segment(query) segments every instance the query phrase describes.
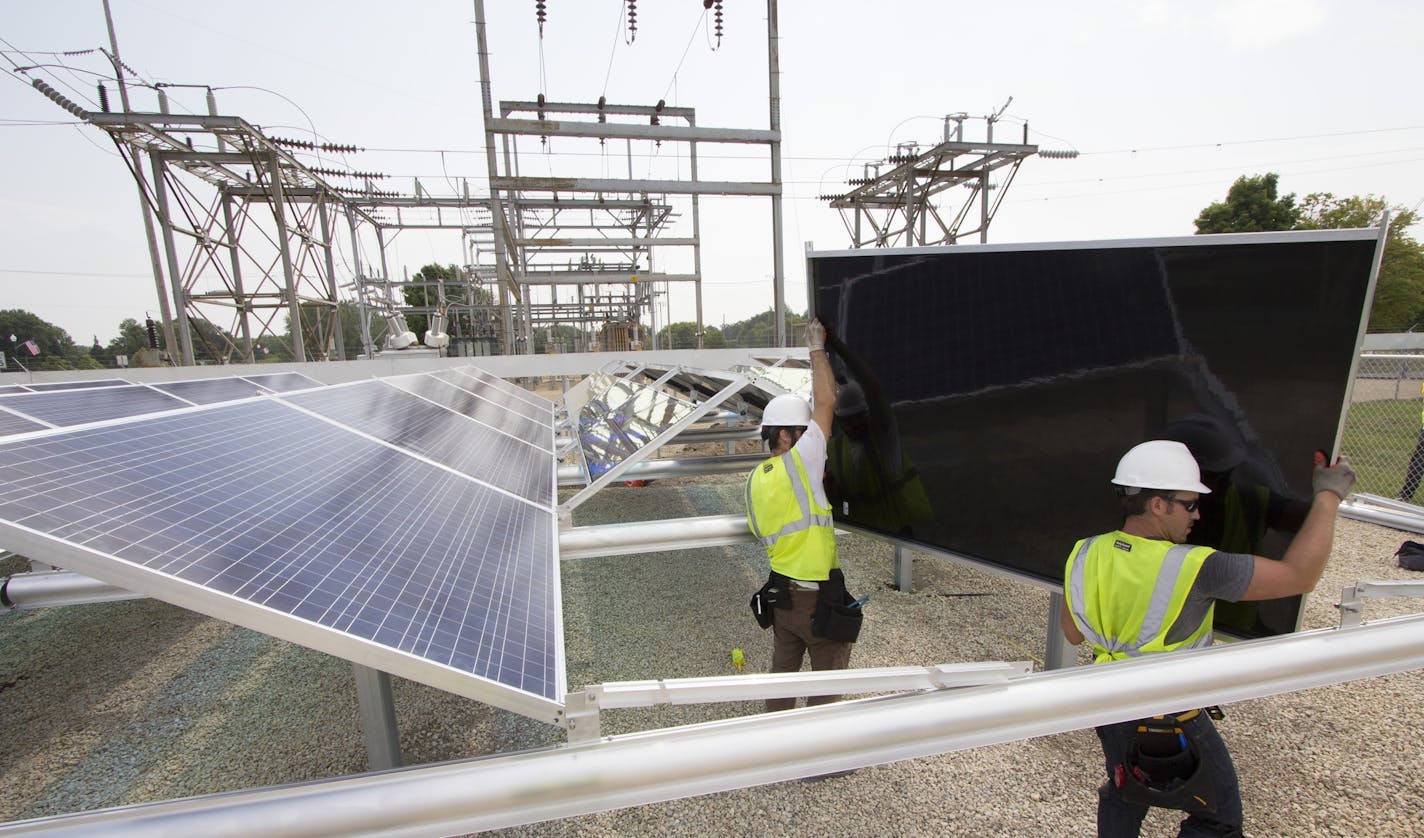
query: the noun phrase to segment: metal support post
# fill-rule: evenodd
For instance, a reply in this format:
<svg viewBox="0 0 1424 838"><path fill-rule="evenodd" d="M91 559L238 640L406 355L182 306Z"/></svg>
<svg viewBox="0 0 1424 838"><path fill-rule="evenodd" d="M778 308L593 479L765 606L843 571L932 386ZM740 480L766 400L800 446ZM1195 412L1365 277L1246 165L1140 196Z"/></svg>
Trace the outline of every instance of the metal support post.
<svg viewBox="0 0 1424 838"><path fill-rule="evenodd" d="M154 192L157 212L162 230L174 305L177 315L181 364L190 366L195 364L191 334L187 312L186 296L180 274L173 233L172 221L168 206L167 186L165 181L166 169L159 152L155 149L150 149L150 163L154 177Z"/></svg>
<svg viewBox="0 0 1424 838"><path fill-rule="evenodd" d="M362 349L365 358L370 359L374 357L375 351L372 343L369 325L369 315L366 304L365 282L360 255L360 250L355 218L354 214L348 213L347 217L351 236L355 274L355 279L361 331Z"/></svg>
<svg viewBox="0 0 1424 838"><path fill-rule="evenodd" d="M248 318L251 307L243 286L239 242L232 209L232 198L226 187L220 187L226 245L229 251L234 293L238 303L238 321L245 362L251 364L255 361Z"/></svg>
<svg viewBox="0 0 1424 838"><path fill-rule="evenodd" d="M305 340L301 317L300 303L289 246L289 234L285 219L284 192L281 180L280 159L275 153L269 159L272 195L271 202L284 278L284 292L288 304L294 359L298 363L306 363Z"/></svg>
<svg viewBox="0 0 1424 838"><path fill-rule="evenodd" d="M912 586L913 564L913 552L897 544L894 548L894 582L897 589L903 592L909 592Z"/></svg>
<svg viewBox="0 0 1424 838"><path fill-rule="evenodd" d="M781 184L781 142L777 139L770 142L772 196L773 272L776 346L783 347L787 345L786 334L783 261L783 230ZM768 34L770 121L770 131L780 133L779 49L779 34L777 18L777 0L768 0Z"/></svg>
<svg viewBox="0 0 1424 838"><path fill-rule="evenodd" d="M1054 592L1050 596L1044 663L1044 668L1048 670L1072 667L1076 662L1076 648L1069 644L1060 627L1060 622L1066 603L1062 592Z"/></svg>
<svg viewBox="0 0 1424 838"><path fill-rule="evenodd" d="M338 360L346 361L339 297L336 283L333 253L332 231L325 196L318 198L318 208L322 239L322 246L327 274L327 286L333 306L333 322L334 344Z"/></svg>
<svg viewBox="0 0 1424 838"><path fill-rule="evenodd" d="M165 349L171 354L176 347L172 316L168 294L164 287L162 265L149 206L144 196L142 159L135 150L132 158L134 174L139 184L139 201L145 234L162 322ZM115 71L121 103L126 114L131 112L123 64L121 60L109 0L104 0L103 4L111 50L110 57Z"/></svg>
<svg viewBox="0 0 1424 838"><path fill-rule="evenodd" d="M506 240L507 236L502 202L499 191L494 186L494 181L499 175L493 130L491 126L493 115L484 4L483 0L474 0L474 5L483 120L488 174L491 181L490 194L490 209L493 231L496 266L496 282L500 290L500 305L503 318L504 332L503 336L504 354L514 354L513 328L509 286L510 270L506 253ZM522 294L527 297L527 290Z"/></svg>
<svg viewBox="0 0 1424 838"><path fill-rule="evenodd" d="M374 771L400 767L402 763L397 722L395 716L390 677L387 673L358 664L353 662L352 666L357 693L363 737L368 756L369 769Z"/></svg>

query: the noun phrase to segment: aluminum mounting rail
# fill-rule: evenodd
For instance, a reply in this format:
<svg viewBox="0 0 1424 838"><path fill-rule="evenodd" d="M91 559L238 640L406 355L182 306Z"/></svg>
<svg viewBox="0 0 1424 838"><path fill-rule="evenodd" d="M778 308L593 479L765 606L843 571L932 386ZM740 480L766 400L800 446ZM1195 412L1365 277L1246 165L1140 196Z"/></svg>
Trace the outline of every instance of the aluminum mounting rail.
<svg viewBox="0 0 1424 838"><path fill-rule="evenodd" d="M1008 680L1001 684L882 697L604 738L595 742L320 781L227 793L0 825L0 835L204 836L210 838L258 834L372 836L449 835L476 832L784 781L797 778L1044 736L1193 707L1225 703L1424 668L1424 614L1341 629L1335 628L1110 664L1077 667Z"/></svg>

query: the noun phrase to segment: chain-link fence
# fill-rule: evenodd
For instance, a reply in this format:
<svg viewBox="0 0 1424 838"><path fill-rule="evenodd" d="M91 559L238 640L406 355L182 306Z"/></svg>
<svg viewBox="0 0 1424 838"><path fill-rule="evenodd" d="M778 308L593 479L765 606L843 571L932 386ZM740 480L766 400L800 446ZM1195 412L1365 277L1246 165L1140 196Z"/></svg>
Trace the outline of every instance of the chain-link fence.
<svg viewBox="0 0 1424 838"><path fill-rule="evenodd" d="M1424 382L1424 355L1384 354L1365 353L1361 358L1344 429L1342 450L1350 456L1358 477L1356 491L1424 504L1424 492L1415 492L1424 473L1424 450L1416 459L1415 450L1421 439L1421 386Z"/></svg>

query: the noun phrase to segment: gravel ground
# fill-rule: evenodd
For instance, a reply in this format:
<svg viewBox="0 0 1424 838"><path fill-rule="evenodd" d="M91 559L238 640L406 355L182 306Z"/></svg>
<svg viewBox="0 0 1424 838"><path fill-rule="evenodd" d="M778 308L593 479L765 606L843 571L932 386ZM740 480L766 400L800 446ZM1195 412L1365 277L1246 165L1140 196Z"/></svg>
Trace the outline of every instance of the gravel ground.
<svg viewBox="0 0 1424 838"><path fill-rule="evenodd" d="M0 614L0 713L7 736L0 757L0 819L4 821L361 772L365 766L350 666L337 659L149 600ZM1085 730L1016 743L862 769L845 777L761 787L504 830L510 836L622 836L796 834L1090 836L1100 767L1096 737ZM1424 788L1411 774L1424 760L1417 709L1424 698L1424 674L1411 673L1233 704L1221 726L1242 775L1249 836L1424 835ZM744 648L750 672L765 669L771 642L746 613L745 602L765 574L759 550L747 546L565 562L563 572L569 681L573 686L619 680L717 675L731 671L729 649ZM1042 655L1049 596L1043 589L934 557L917 557L913 592L893 590L892 550L867 538L847 534L840 545L851 591L871 594L865 629L851 661L858 666L921 665L959 661L1036 659ZM405 761L414 764L524 749L564 741L557 729L401 679L392 679ZM739 512L741 479L731 476L609 487L579 509L575 524ZM1391 566L1390 557L1406 533L1341 519L1332 561L1304 617L1307 628L1335 625L1339 589L1361 579L1424 579ZM758 712L759 705L738 704L605 711L603 733L617 734ZM1415 600L1369 601L1367 619L1418 612ZM1178 814L1153 812L1143 835L1174 835Z"/></svg>

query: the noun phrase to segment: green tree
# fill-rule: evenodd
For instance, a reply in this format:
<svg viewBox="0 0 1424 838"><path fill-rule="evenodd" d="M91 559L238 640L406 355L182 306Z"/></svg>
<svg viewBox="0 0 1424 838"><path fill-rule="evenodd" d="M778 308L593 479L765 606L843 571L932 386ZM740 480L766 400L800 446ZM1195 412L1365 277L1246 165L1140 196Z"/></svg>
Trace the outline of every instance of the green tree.
<svg viewBox="0 0 1424 838"><path fill-rule="evenodd" d="M776 346L774 310L768 310L743 321L725 326L722 331L725 338L726 345L740 347L772 347ZM804 314L798 314L787 311L786 316L786 337L788 346L800 346L802 342L802 332L808 317Z"/></svg>
<svg viewBox="0 0 1424 838"><path fill-rule="evenodd" d="M1197 234L1290 230L1295 227L1300 217L1300 210L1295 204L1294 193L1278 197L1278 173L1269 173L1265 175L1239 177L1231 187L1224 202L1214 202L1200 212L1195 222Z"/></svg>
<svg viewBox="0 0 1424 838"><path fill-rule="evenodd" d="M696 324L690 321L671 323L660 331L658 336L660 348L685 349L697 349ZM710 349L727 347L727 340L720 329L704 325L703 348Z"/></svg>
<svg viewBox="0 0 1424 838"><path fill-rule="evenodd" d="M35 342L46 361L52 357L67 364L69 356L77 356L80 350L66 331L28 311L17 309L0 310L0 352L4 352L7 359L18 358L26 367L40 368L44 361L31 363L31 352L18 348L31 340Z"/></svg>
<svg viewBox="0 0 1424 838"><path fill-rule="evenodd" d="M116 355L125 355L131 358L149 345L145 326L140 324L134 318L125 318L119 325L119 335L109 341L106 347L106 354L111 358Z"/></svg>
<svg viewBox="0 0 1424 838"><path fill-rule="evenodd" d="M1418 213L1400 206L1390 207L1386 199L1372 195L1338 198L1330 193L1312 193L1302 200L1298 229L1324 229L1363 228L1378 225L1386 209L1391 213L1369 324L1369 331L1407 331L1424 324L1424 247L1407 232L1419 219Z"/></svg>
<svg viewBox="0 0 1424 838"><path fill-rule="evenodd" d="M447 308L453 305L457 307L454 315L447 318L445 330L452 338L462 336L467 337L477 333L469 314L458 310L459 305L495 306L494 294L487 288L476 288L467 296L467 286L461 278L461 270L456 264L440 265L432 263L424 266L411 278L411 282L426 282L430 285L406 285L401 289L406 306ZM423 341L428 325L428 317L423 314L405 314L406 322L419 341ZM443 283L444 298L440 297L441 285L436 283Z"/></svg>

